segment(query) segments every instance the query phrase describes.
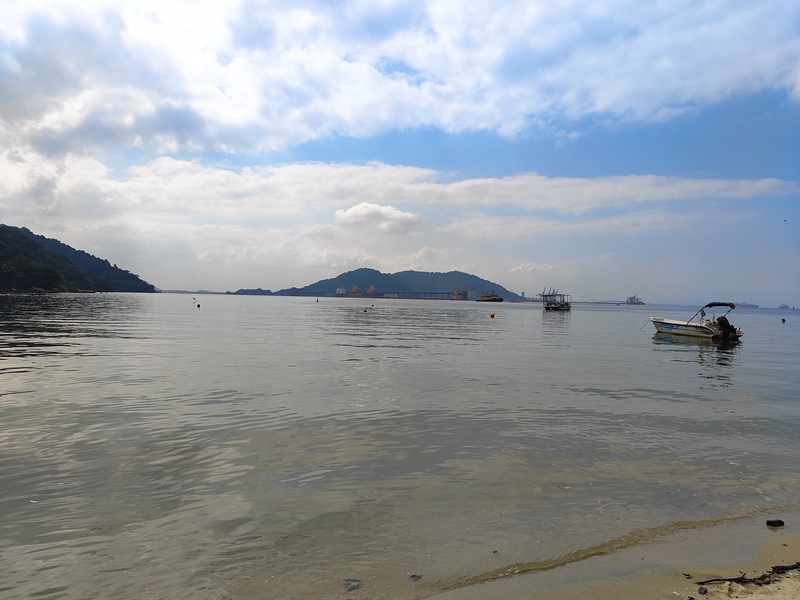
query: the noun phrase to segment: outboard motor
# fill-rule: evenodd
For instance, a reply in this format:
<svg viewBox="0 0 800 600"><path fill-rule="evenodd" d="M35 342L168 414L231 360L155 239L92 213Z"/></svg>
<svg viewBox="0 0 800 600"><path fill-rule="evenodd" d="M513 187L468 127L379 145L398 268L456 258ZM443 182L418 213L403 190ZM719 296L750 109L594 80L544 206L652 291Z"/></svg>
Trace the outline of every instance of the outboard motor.
<svg viewBox="0 0 800 600"><path fill-rule="evenodd" d="M717 323L721 330L722 336L723 341L728 341L731 334L736 332L736 330L729 322L725 316L721 316L717 319Z"/></svg>

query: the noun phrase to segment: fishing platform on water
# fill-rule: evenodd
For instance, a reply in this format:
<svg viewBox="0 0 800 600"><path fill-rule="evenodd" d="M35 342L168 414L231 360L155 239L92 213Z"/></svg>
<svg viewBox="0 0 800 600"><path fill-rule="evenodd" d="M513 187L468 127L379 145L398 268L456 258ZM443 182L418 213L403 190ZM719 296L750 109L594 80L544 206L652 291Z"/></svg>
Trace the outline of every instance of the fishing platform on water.
<svg viewBox="0 0 800 600"><path fill-rule="evenodd" d="M567 294L559 293L557 289L551 288L548 293L546 287L540 295L543 303L543 309L546 311L570 311L572 303L571 295Z"/></svg>

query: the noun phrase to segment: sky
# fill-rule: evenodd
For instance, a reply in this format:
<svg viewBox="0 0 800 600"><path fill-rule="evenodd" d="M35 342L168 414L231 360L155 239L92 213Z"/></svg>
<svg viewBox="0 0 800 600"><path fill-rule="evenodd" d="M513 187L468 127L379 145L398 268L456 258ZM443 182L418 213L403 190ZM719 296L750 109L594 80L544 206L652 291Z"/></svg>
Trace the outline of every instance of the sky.
<svg viewBox="0 0 800 600"><path fill-rule="evenodd" d="M4 0L0 28L0 223L23 227L109 260L163 289L216 290L300 287L362 266L381 270L466 271L528 295L555 287L579 300L617 300L636 293L648 303L754 302L763 306L800 305L800 4L796 1L685 0L372 1L203 1Z"/></svg>

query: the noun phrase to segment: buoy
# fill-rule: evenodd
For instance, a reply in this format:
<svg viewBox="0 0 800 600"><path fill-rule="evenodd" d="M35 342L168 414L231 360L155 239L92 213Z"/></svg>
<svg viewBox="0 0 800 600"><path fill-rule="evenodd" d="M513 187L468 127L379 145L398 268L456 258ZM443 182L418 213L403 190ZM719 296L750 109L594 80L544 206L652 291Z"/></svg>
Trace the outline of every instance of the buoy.
<svg viewBox="0 0 800 600"><path fill-rule="evenodd" d="M319 301L317 297L316 301L318 304Z"/></svg>
<svg viewBox="0 0 800 600"><path fill-rule="evenodd" d="M197 308L199 309L200 308L200 304L197 304Z"/></svg>
<svg viewBox="0 0 800 600"><path fill-rule="evenodd" d="M493 318L491 319L495 318L495 313L491 312L493 313L490 313L490 318Z"/></svg>
<svg viewBox="0 0 800 600"><path fill-rule="evenodd" d="M782 323L785 323L785 318L780 319L782 320Z"/></svg>
<svg viewBox="0 0 800 600"><path fill-rule="evenodd" d="M368 312L366 306L363 310L364 313L367 313Z"/></svg>

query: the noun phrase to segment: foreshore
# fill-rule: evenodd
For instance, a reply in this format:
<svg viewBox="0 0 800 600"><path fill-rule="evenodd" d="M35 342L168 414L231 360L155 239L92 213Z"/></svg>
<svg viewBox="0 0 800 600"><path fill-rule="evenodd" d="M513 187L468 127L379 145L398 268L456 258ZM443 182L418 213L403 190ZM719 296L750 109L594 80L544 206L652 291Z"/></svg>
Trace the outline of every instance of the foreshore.
<svg viewBox="0 0 800 600"><path fill-rule="evenodd" d="M763 598L793 600L800 598L800 572L793 570L777 578L775 582L763 586L725 582L700 584L704 580L737 578L743 573L751 579L767 573L775 566L796 564L800 559L800 512L770 514L728 521L711 527L696 528L674 533L644 545L626 548L607 555L597 556L549 570L498 579L453 590L434 596L435 600L487 600L497 598L508 600L577 600L583 598L598 600L616 600L627 598L656 599L744 598L759 600ZM769 518L784 519L785 527L769 529L764 522Z"/></svg>

